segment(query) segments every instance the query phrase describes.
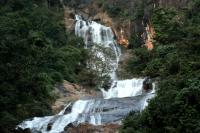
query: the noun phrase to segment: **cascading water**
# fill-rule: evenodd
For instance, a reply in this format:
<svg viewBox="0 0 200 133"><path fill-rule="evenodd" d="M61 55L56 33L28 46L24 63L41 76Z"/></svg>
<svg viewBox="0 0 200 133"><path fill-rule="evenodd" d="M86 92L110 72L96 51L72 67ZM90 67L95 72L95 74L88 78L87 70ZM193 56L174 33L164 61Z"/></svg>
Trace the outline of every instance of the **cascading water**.
<svg viewBox="0 0 200 133"><path fill-rule="evenodd" d="M117 43L114 38L114 35L111 28L109 27L107 27L93 21L87 21L83 20L81 16L77 15L74 17L76 18L75 33L78 36L83 38L87 48L95 49L96 45L98 45L105 48L110 50L110 54L115 56L113 57L115 58L111 57L113 56L109 57L102 51L98 51L97 49L95 54L98 56L105 62L111 66L111 70L106 72L106 73L110 73L111 79L116 79L116 71L121 53L120 47L117 44ZM104 60L107 59L108 61ZM102 68L97 68L100 69Z"/></svg>
<svg viewBox="0 0 200 133"><path fill-rule="evenodd" d="M130 97L142 95L144 92L143 88L143 84L145 80L146 79L127 79L129 80L124 80L114 81L112 84L111 88L107 91L106 91L102 89L102 91L104 98L108 99L111 98L117 98ZM155 88L155 84L153 82L153 88ZM150 93L154 93L154 89L153 91Z"/></svg>
<svg viewBox="0 0 200 133"><path fill-rule="evenodd" d="M114 35L111 28L104 26L93 21L84 21L80 16L76 15L76 22L75 31L76 35L83 38L85 42L87 48L97 45L102 45L103 47L111 49L115 57L111 59L110 64L108 64L112 66L112 70L110 74L113 81L111 88L107 91L102 88L103 98L98 99L80 100L76 101L73 105L69 103L61 112L54 116L48 116L40 118L36 117L30 120L27 120L18 125L17 128L25 129L28 128L33 132L52 133L60 133L64 131L65 127L72 123L75 125L82 123L89 123L95 125L100 125L110 123L118 123L131 111L142 111L148 104L148 99L154 97L154 92L155 84L152 85L152 90L147 92L143 88L144 83L146 79L141 79L117 80L116 73L115 75L118 64L119 58L121 54L119 47L114 39ZM96 54L100 55L103 62L105 57L104 53L98 52Z"/></svg>

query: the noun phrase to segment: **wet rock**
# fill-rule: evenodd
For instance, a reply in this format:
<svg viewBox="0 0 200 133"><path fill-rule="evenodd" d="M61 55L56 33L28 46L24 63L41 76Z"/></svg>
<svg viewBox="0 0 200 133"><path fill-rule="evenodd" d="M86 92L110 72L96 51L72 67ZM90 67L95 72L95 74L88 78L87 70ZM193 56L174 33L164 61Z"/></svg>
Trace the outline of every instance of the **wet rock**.
<svg viewBox="0 0 200 133"><path fill-rule="evenodd" d="M71 113L72 109L72 106L74 105L70 104L69 107L67 107L64 113L65 114Z"/></svg>
<svg viewBox="0 0 200 133"><path fill-rule="evenodd" d="M53 123L48 123L47 127L47 131L50 131L52 127Z"/></svg>
<svg viewBox="0 0 200 133"><path fill-rule="evenodd" d="M151 81L150 77L146 77L143 83L143 90L148 91L148 90L152 90L153 86L152 83L152 79Z"/></svg>
<svg viewBox="0 0 200 133"><path fill-rule="evenodd" d="M69 123L67 127L72 128L74 128L75 127L73 123L70 123L70 125Z"/></svg>
<svg viewBox="0 0 200 133"><path fill-rule="evenodd" d="M65 132L70 133L67 131L71 128L76 128L76 127L73 123L69 123L64 129Z"/></svg>

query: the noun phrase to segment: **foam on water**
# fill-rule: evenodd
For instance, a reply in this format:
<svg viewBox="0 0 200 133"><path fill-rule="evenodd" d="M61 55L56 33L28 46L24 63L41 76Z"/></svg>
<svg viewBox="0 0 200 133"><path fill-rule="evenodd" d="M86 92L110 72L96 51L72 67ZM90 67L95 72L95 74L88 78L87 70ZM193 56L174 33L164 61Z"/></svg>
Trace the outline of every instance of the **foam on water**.
<svg viewBox="0 0 200 133"><path fill-rule="evenodd" d="M128 80L124 80L114 81L111 87L108 91L102 90L104 98L115 98L130 97L134 96L141 95L143 90L142 87L143 87L143 83L145 79L126 79Z"/></svg>

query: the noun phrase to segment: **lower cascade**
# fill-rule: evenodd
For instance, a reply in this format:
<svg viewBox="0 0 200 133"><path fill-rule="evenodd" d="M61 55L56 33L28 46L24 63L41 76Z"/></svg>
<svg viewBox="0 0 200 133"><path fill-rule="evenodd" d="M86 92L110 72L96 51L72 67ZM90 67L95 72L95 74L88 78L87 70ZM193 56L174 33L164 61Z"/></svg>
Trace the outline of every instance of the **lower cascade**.
<svg viewBox="0 0 200 133"><path fill-rule="evenodd" d="M117 80L115 72L117 68L120 54L120 47L116 43L111 28L101 25L95 22L88 22L84 20L79 16L76 16L77 21L75 31L77 36L83 37L87 47L90 45L89 41L99 44L101 44L107 48L110 48L116 56L115 55L115 59L112 59L112 64L113 69L110 75L113 82L109 90L107 91L103 89L101 90L102 92L103 98L90 99L84 100L79 100L73 103L69 103L66 107L57 114L53 116L39 117L35 117L31 119L26 120L19 124L16 128L25 129L30 129L34 133L38 132L47 133L62 133L71 123L75 126L81 123L88 123L94 125L101 125L111 123L116 123L120 124L121 120L126 116L132 111L142 111L148 104L148 100L155 96L155 83L149 83L149 78L144 78L121 80ZM144 86L148 85L148 87ZM103 55L102 58L103 61Z"/></svg>
<svg viewBox="0 0 200 133"><path fill-rule="evenodd" d="M115 81L116 85L107 92L103 90L104 98L100 99L78 100L73 105L69 104L64 108L61 112L54 116L48 116L40 118L36 117L31 120L25 121L18 125L18 128L26 129L27 128L31 129L32 132L40 131L43 133L59 133L63 131L67 125L72 124L77 125L81 123L89 123L95 125L100 125L110 123L119 123L129 112L134 111L142 111L148 104L148 99L152 98L155 94L154 93L155 84L153 82L153 89L149 91L145 91L143 88L143 84L146 79L133 79L129 80Z"/></svg>

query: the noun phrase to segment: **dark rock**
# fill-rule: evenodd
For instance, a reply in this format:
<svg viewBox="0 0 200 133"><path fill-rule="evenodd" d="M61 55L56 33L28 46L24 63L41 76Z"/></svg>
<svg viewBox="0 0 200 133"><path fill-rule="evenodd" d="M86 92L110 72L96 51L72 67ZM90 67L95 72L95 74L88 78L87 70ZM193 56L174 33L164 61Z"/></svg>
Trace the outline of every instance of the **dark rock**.
<svg viewBox="0 0 200 133"><path fill-rule="evenodd" d="M66 131L70 128L75 128L76 126L75 127L73 123L69 123L64 129L64 131Z"/></svg>
<svg viewBox="0 0 200 133"><path fill-rule="evenodd" d="M112 84L113 81L109 80L108 82L103 83L103 86L101 87L105 88L103 89L107 91L111 88Z"/></svg>
<svg viewBox="0 0 200 133"><path fill-rule="evenodd" d="M143 88L145 91L152 90L153 87L152 83L152 79L151 81L150 77L146 77L143 83Z"/></svg>
<svg viewBox="0 0 200 133"><path fill-rule="evenodd" d="M97 19L93 19L93 21L100 22L101 22L101 19L99 18L95 18Z"/></svg>
<svg viewBox="0 0 200 133"><path fill-rule="evenodd" d="M64 114L66 114L71 113L72 109L72 106L74 105L70 104L69 107L66 108Z"/></svg>
<svg viewBox="0 0 200 133"><path fill-rule="evenodd" d="M75 127L73 123L71 123L67 125L69 126L67 127L71 127L71 128Z"/></svg>
<svg viewBox="0 0 200 133"><path fill-rule="evenodd" d="M75 19L75 14L76 13L72 12L70 14L69 12L69 16L71 19Z"/></svg>
<svg viewBox="0 0 200 133"><path fill-rule="evenodd" d="M47 127L47 131L50 131L52 127L53 123L48 123Z"/></svg>

